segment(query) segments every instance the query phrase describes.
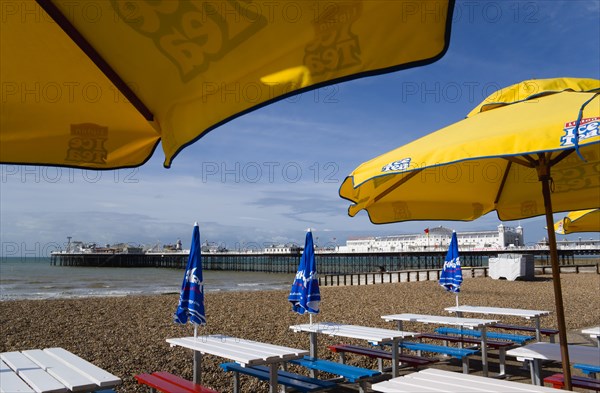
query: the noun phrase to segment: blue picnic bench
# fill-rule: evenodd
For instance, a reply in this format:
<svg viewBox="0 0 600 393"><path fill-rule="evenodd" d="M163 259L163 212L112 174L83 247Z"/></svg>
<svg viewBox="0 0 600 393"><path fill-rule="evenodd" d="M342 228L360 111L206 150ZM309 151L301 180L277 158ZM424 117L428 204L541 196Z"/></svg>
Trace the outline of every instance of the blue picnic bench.
<svg viewBox="0 0 600 393"><path fill-rule="evenodd" d="M595 378L596 374L600 372L600 366L593 365L587 364L575 363L577 364L573 364L573 367L580 370L585 374L590 377Z"/></svg>
<svg viewBox="0 0 600 393"><path fill-rule="evenodd" d="M339 354L340 358L340 363L345 363L345 353L351 353L378 359L379 367L379 371L383 371L383 367L382 360L392 360L392 353L383 349L362 347L360 346L345 344L336 344L336 345L327 346L331 351ZM408 366L416 368L427 366L438 361L438 359L402 354L398 354L398 361L404 366Z"/></svg>
<svg viewBox="0 0 600 393"><path fill-rule="evenodd" d="M363 368L332 361L305 356L304 358L292 360L289 363L304 367L313 370L321 371L342 377L347 381L353 383L357 383L359 386L359 391L362 393L366 391L366 381L373 377L380 375L380 371Z"/></svg>
<svg viewBox="0 0 600 393"><path fill-rule="evenodd" d="M491 327L496 329L500 329L518 331L523 331L535 333L537 328L529 326L522 326L498 323ZM559 334L559 330L555 329L545 328L540 328L540 334L549 337L549 342L554 343L555 341L555 336Z"/></svg>
<svg viewBox="0 0 600 393"><path fill-rule="evenodd" d="M492 332L489 331L485 333L487 338L503 340L511 341L520 345L522 345L527 342L535 339L535 336L521 335L504 333ZM443 334L450 334L468 336L476 337L481 338L481 332L476 330L465 329L445 327L435 328L436 333Z"/></svg>
<svg viewBox="0 0 600 393"><path fill-rule="evenodd" d="M479 339L471 337L447 335L428 333L421 333L418 338L420 339L439 340L443 341L445 346L449 342L477 345L481 345L481 341ZM509 341L501 341L487 340L486 342L487 346L498 351L499 363L499 376L505 376L506 350L514 346L514 343Z"/></svg>
<svg viewBox="0 0 600 393"><path fill-rule="evenodd" d="M277 383L292 388L301 392L311 392L335 388L337 384L333 382L321 380L282 370L278 370L278 374ZM261 380L268 381L270 378L270 369L265 366L242 366L236 362L222 363L220 366L225 372L234 372L234 392L239 391L239 373L252 376Z"/></svg>
<svg viewBox="0 0 600 393"><path fill-rule="evenodd" d="M461 360L463 365L463 373L468 374L469 370L469 357L478 353L480 351L475 349L460 348L441 345L428 344L419 342L409 342L405 341L400 343L400 347L418 352L419 357L422 352L440 353Z"/></svg>

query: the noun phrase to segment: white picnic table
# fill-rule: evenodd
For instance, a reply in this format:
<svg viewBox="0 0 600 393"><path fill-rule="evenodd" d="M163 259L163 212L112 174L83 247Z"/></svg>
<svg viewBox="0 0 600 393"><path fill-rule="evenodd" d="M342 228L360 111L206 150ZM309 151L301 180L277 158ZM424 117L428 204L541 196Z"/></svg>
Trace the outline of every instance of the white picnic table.
<svg viewBox="0 0 600 393"><path fill-rule="evenodd" d="M418 333L379 328L328 322L317 322L319 323L294 325L289 327L295 332L306 332L310 334L310 356L317 358L317 334L323 334L332 336L359 339L368 341L370 343L378 345L391 344L392 362L392 374L394 377L398 376L398 362L399 344L404 338L417 336Z"/></svg>
<svg viewBox="0 0 600 393"><path fill-rule="evenodd" d="M404 321L409 322L417 322L427 324L436 324L456 326L471 329L478 329L481 333L482 368L484 377L488 375L487 346L486 327L494 324L498 322L497 320L456 317L418 314L403 313L401 314L385 315L381 317L386 321L397 321L398 326L398 330L402 330L402 325Z"/></svg>
<svg viewBox="0 0 600 393"><path fill-rule="evenodd" d="M462 305L446 308L445 309L446 311L457 314L457 316L461 317L463 313L471 313L489 315L500 315L515 316L534 320L536 332L536 340L541 342L540 323L540 317L543 316L550 315L551 311L521 309L496 307L472 306L468 305Z"/></svg>
<svg viewBox="0 0 600 393"><path fill-rule="evenodd" d="M111 388L121 383L121 379L97 366L62 348L48 348L43 350L39 349L7 352L0 353L0 392L4 393L31 392L41 393L94 391Z"/></svg>
<svg viewBox="0 0 600 393"><path fill-rule="evenodd" d="M598 346L600 349L600 326L595 326L595 327L584 329L581 330L582 333L590 335L590 337L595 337L597 341Z"/></svg>
<svg viewBox="0 0 600 393"><path fill-rule="evenodd" d="M555 393L556 389L537 386L516 382L483 377L470 374L465 374L430 368L386 381L374 384L371 386L373 390L380 392L411 393L447 392L466 393L470 392L477 393L485 392L502 393L533 393L537 392L542 393Z"/></svg>
<svg viewBox="0 0 600 393"><path fill-rule="evenodd" d="M535 343L512 349L507 351L507 355L515 357L520 361L529 360L532 383L536 385L542 385L540 374L541 368L541 361L545 360L562 361L560 348L560 344L542 342ZM570 363L580 363L600 366L600 348L580 345L567 345Z"/></svg>
<svg viewBox="0 0 600 393"><path fill-rule="evenodd" d="M201 384L201 370L202 356L208 354L231 360L243 366L267 365L270 369L270 392L275 393L277 390L277 373L279 365L290 360L301 358L308 354L308 351L265 343L223 335L207 335L195 337L172 338L165 340L172 346L179 346L194 350L194 373L193 377L194 383Z"/></svg>

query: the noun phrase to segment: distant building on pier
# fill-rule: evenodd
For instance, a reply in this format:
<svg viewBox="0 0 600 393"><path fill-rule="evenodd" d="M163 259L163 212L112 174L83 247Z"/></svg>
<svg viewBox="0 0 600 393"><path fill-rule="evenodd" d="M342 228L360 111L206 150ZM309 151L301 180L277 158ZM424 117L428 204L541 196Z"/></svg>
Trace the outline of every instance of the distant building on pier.
<svg viewBox="0 0 600 393"><path fill-rule="evenodd" d="M303 248L297 245L291 243L289 244L275 245L271 245L267 247L263 250L265 254L299 254L302 252Z"/></svg>
<svg viewBox="0 0 600 393"><path fill-rule="evenodd" d="M426 229L423 233L373 237L361 237L347 240L346 246L338 246L338 252L343 253L388 252L433 251L447 248L450 242L452 234L451 229L440 226ZM456 232L460 248L466 250L488 250L493 249L502 250L507 248L524 246L523 228L519 226L515 228L499 224L497 230L483 231Z"/></svg>

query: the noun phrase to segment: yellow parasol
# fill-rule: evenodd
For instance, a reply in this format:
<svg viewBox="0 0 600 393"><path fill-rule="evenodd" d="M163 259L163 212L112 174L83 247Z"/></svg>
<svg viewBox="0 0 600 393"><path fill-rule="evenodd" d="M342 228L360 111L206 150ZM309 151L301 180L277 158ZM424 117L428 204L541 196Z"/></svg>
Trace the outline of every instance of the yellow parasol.
<svg viewBox="0 0 600 393"><path fill-rule="evenodd" d="M579 232L600 232L600 209L589 209L587 210L573 211L568 213L565 217L554 224L554 228L556 233L564 235Z"/></svg>
<svg viewBox="0 0 600 393"><path fill-rule="evenodd" d="M168 167L180 150L213 129L238 116L296 93L342 81L431 63L442 57L448 47L454 0L415 1L411 0L385 1L334 0L330 1L249 1L227 0L201 1L178 0L160 1L25 0L3 3L0 30L2 98L0 110L0 163L68 166L96 169L111 169L141 165L149 158L161 140L165 156L164 166Z"/></svg>
<svg viewBox="0 0 600 393"><path fill-rule="evenodd" d="M351 201L348 214L352 216L365 209L371 221L378 224L412 220L472 220L495 210L502 221L546 215L552 267L556 310L566 386L570 388L570 374L566 332L555 234L553 230L553 212L596 207L600 196L600 81L593 79L558 78L525 81L492 94L463 120L382 155L362 164L347 177L340 188L340 196Z"/></svg>

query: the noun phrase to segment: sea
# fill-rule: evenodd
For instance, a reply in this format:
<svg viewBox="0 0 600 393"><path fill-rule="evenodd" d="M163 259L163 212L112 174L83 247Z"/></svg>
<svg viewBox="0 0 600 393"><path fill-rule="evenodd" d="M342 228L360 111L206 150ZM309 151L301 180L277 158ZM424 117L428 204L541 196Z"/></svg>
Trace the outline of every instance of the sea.
<svg viewBox="0 0 600 393"><path fill-rule="evenodd" d="M95 297L112 297L134 295L146 295L179 293L182 284L184 273L184 269L156 268L125 268L54 266L50 264L50 258L20 258L0 258L0 301L31 299L57 299ZM203 274L205 292L232 291L249 291L290 289L294 278L294 274L221 271L204 271Z"/></svg>

